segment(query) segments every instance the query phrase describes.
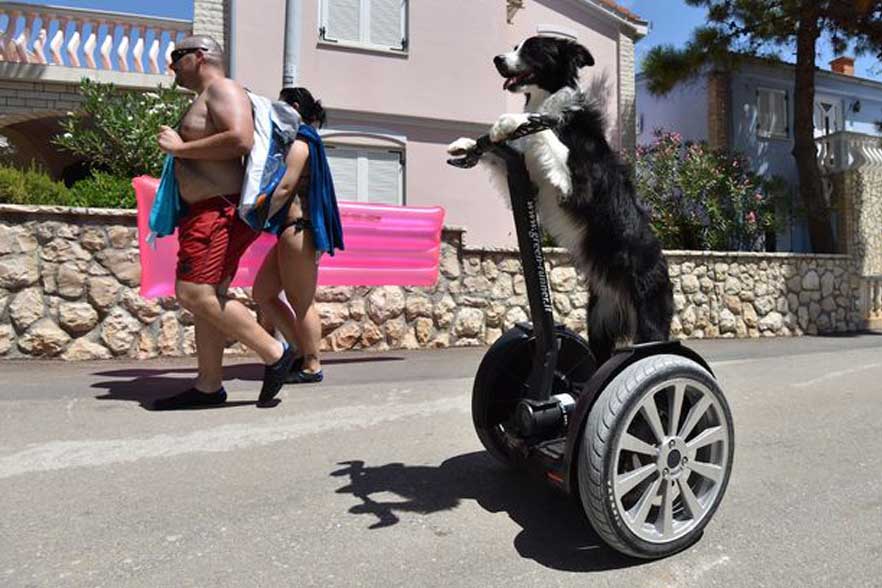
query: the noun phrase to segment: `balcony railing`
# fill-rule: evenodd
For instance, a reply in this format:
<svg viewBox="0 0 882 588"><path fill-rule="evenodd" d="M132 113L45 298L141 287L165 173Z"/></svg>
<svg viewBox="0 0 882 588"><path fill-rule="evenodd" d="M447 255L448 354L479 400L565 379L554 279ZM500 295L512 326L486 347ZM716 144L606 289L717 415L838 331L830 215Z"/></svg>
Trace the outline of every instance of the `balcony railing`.
<svg viewBox="0 0 882 588"><path fill-rule="evenodd" d="M868 166L882 166L882 137L851 132L841 131L816 139L817 152L819 163L823 172L832 173Z"/></svg>
<svg viewBox="0 0 882 588"><path fill-rule="evenodd" d="M0 7L0 61L21 64L38 64L61 67L163 75L169 75L170 54L178 41L192 31L192 23L188 21L54 6L1 2Z"/></svg>

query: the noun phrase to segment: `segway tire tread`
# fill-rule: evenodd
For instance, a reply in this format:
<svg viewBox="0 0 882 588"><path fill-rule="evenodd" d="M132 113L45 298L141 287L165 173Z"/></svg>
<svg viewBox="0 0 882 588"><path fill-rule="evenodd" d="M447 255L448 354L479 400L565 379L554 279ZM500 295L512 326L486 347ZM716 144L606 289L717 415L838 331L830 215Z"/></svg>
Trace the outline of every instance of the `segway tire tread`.
<svg viewBox="0 0 882 588"><path fill-rule="evenodd" d="M680 369L699 370L712 380L712 376L703 368L692 360L681 356L664 354L648 357L630 366L612 380L601 394L590 412L583 435L580 460L577 468L580 498L585 512L594 529L609 546L622 553L644 559L653 559L670 555L688 547L701 535L704 526L708 523L722 498L722 493L698 529L686 536L667 544L649 547L636 537L627 541L628 530L617 528L610 503L614 500L612 489L604 475L605 463L612 458L612 447L615 440L615 428L618 421L647 382L656 378L662 373ZM732 466L731 453L724 479L728 481ZM727 418L731 429L731 415L727 414Z"/></svg>

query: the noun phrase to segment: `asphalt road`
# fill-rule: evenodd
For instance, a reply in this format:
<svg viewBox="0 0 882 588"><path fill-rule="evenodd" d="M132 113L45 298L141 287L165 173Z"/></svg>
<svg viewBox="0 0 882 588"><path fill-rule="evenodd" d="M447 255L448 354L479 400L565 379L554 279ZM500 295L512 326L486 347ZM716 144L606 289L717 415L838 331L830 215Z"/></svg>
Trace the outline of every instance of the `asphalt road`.
<svg viewBox="0 0 882 588"><path fill-rule="evenodd" d="M170 413L147 412L141 404L184 387L193 373L191 361L101 362L81 364L6 361L0 370L0 586L619 586L631 588L669 586L882 586L882 335L857 337L695 342L691 345L710 360L733 408L736 434L735 466L726 498L700 541L687 551L659 562L641 562L622 557L603 545L587 525L578 506L527 477L503 469L484 453L472 430L469 409L471 383L483 349L328 355L324 384L286 388L274 409L257 409L254 404L262 370L250 360L238 360L227 369L231 402L224 408Z"/></svg>

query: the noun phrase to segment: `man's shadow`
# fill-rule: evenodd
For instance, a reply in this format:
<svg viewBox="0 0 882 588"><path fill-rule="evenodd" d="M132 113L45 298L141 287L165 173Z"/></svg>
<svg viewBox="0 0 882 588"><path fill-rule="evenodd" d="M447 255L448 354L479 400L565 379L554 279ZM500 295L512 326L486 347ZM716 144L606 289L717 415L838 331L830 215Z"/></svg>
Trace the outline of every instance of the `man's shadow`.
<svg viewBox="0 0 882 588"><path fill-rule="evenodd" d="M106 390L107 393L94 397L99 400L135 401L148 411L156 399L173 395L186 389L191 383L197 372L196 367L169 367L167 368L135 368L111 370L96 372L92 375L115 378L94 383L91 387ZM224 381L239 380L251 382L262 382L264 366L258 363L241 363L224 367ZM374 357L335 358L323 360L323 366L370 362L400 361L405 359L399 356L378 356ZM256 405L258 388L255 388L255 399L251 401L228 401L221 405L194 408L189 410L209 410L247 405ZM273 403L268 403L269 407L280 403L277 398Z"/></svg>
<svg viewBox="0 0 882 588"><path fill-rule="evenodd" d="M106 393L94 397L98 400L135 401L143 408L151 411L154 401L183 391L191 385L196 372L196 368L169 368L167 369L142 369L114 370L93 374L100 376L111 376L119 379L100 381L92 384L92 388L107 390ZM221 405L188 408L187 410L208 410L247 405L257 405L256 393L253 401L228 401ZM224 380L232 379L227 370L231 368L224 368ZM185 377L170 375L168 374L184 374ZM262 366L256 365L253 368L262 370ZM250 364L242 367L251 368Z"/></svg>
<svg viewBox="0 0 882 588"><path fill-rule="evenodd" d="M354 515L368 514L377 519L368 528L379 529L396 525L402 512L425 515L457 508L463 500L473 500L489 513L504 512L522 528L514 539L514 546L521 557L534 560L544 566L563 571L584 572L624 568L643 563L612 550L596 535L584 514L578 499L568 498L521 472L506 469L499 465L485 452L476 452L450 458L438 466L409 466L398 462L369 468L360 460L341 462L343 468L333 472L331 476L349 476L349 484L338 489L336 493L351 494L362 502L348 510ZM395 493L402 500L377 500L372 497L384 493Z"/></svg>

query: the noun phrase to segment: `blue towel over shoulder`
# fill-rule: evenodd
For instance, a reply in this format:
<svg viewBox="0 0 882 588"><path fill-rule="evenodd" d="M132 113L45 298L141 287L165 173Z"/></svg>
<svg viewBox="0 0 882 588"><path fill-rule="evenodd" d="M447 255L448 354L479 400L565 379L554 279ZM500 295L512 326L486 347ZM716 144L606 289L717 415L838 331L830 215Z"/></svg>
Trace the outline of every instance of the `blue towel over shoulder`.
<svg viewBox="0 0 882 588"><path fill-rule="evenodd" d="M302 124L298 130L298 138L305 139L309 146L310 184L309 197L310 219L313 227L316 250L328 252L333 257L335 249L345 250L344 246L342 228L332 176L321 137L315 129L307 124Z"/></svg>
<svg viewBox="0 0 882 588"><path fill-rule="evenodd" d="M166 154L160 181L151 210L149 220L150 233L147 238L147 242L151 243L158 237L164 237L172 234L177 226L180 216L186 212L186 205L181 199L174 166L174 157Z"/></svg>
<svg viewBox="0 0 882 588"><path fill-rule="evenodd" d="M310 179L308 199L309 203L309 216L313 229L314 242L317 251L326 252L333 256L335 249L344 250L343 234L334 185L324 146L319 133L312 127L303 123L297 130L297 138L303 140L308 144ZM267 230L278 234L287 215L287 207L284 207L269 220Z"/></svg>

